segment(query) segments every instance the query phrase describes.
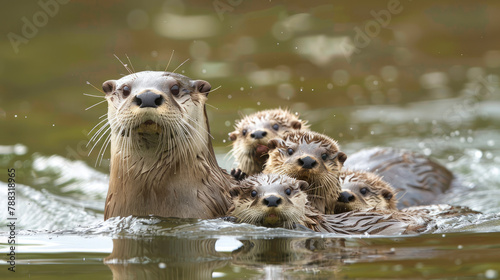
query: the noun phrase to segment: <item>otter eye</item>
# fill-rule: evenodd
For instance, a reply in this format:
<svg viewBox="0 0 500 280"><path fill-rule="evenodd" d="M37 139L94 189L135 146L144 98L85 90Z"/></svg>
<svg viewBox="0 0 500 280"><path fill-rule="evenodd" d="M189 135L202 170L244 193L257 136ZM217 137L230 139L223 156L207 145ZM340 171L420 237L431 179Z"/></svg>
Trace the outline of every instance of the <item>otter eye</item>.
<svg viewBox="0 0 500 280"><path fill-rule="evenodd" d="M292 189L288 188L285 190L285 194L288 195L290 195L292 191L290 190Z"/></svg>
<svg viewBox="0 0 500 280"><path fill-rule="evenodd" d="M361 194L365 195L368 191L368 189L366 188L361 188L360 191Z"/></svg>
<svg viewBox="0 0 500 280"><path fill-rule="evenodd" d="M253 190L251 193L252 198L253 197L256 197L257 195L257 191Z"/></svg>
<svg viewBox="0 0 500 280"><path fill-rule="evenodd" d="M388 193L384 195L384 197L387 201L388 200L392 199L393 195L390 193Z"/></svg>
<svg viewBox="0 0 500 280"><path fill-rule="evenodd" d="M170 88L170 92L174 95L177 96L179 93L179 85L176 84L174 85Z"/></svg>
<svg viewBox="0 0 500 280"><path fill-rule="evenodd" d="M279 125L278 124L274 124L272 127L273 129L277 131L279 129Z"/></svg>
<svg viewBox="0 0 500 280"><path fill-rule="evenodd" d="M245 136L246 136L247 132L247 130L245 129L242 130L242 135Z"/></svg>
<svg viewBox="0 0 500 280"><path fill-rule="evenodd" d="M288 148L287 152L290 156L291 155L294 153L294 150L290 148Z"/></svg>
<svg viewBox="0 0 500 280"><path fill-rule="evenodd" d="M131 91L130 87L128 86L124 86L122 89L123 96L126 97L130 95Z"/></svg>
<svg viewBox="0 0 500 280"><path fill-rule="evenodd" d="M328 156L326 153L323 153L321 156L321 157L323 160L327 160Z"/></svg>

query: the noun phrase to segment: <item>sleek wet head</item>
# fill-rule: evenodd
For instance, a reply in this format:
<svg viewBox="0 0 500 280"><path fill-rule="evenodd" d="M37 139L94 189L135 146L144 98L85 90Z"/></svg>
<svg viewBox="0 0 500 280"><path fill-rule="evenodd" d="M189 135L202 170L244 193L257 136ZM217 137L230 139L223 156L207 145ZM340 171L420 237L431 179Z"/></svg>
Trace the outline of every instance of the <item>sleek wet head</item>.
<svg viewBox="0 0 500 280"><path fill-rule="evenodd" d="M308 131L297 131L286 134L283 138L277 138L270 140L268 144L269 150L269 158L263 172L267 174L273 173L285 175L301 180L307 181L312 187L308 190L309 199L314 206L324 213L333 214L333 208L339 196L341 189L338 179L343 163L347 157L344 153L340 151L337 142L329 137L319 133Z"/></svg>
<svg viewBox="0 0 500 280"><path fill-rule="evenodd" d="M397 210L397 201L394 188L384 181L382 177L370 172L354 171L347 170L341 173L340 179L342 190L337 203L335 213L340 213L348 211L373 209L388 210Z"/></svg>
<svg viewBox="0 0 500 280"><path fill-rule="evenodd" d="M279 109L271 109L257 112L247 116L236 122L235 130L229 134L229 138L233 143L231 151L238 163L238 168L248 175L252 175L262 172L265 163L267 159L267 155L268 149L267 144L270 139L283 136L285 133L297 130L308 130L307 122L302 120L296 115L287 110Z"/></svg>
<svg viewBox="0 0 500 280"><path fill-rule="evenodd" d="M304 181L296 180L287 176L269 175L260 174L252 176L241 182L239 186L233 187L230 192L233 199L234 207L230 210L229 215L234 216L240 222L269 227L276 227L293 228L298 224L303 224L302 220L308 218L305 218L307 199L307 195L304 191L308 188L309 184Z"/></svg>
<svg viewBox="0 0 500 280"><path fill-rule="evenodd" d="M163 216L202 218L211 218L224 215L230 203L228 191L230 180L217 164L210 139L210 131L205 109L205 102L212 86L204 80L193 80L183 75L168 72L152 71L145 71L128 75L118 80L111 80L104 82L103 87L108 103L108 121L110 126L111 160L110 186L105 209L105 219L113 216L146 215L153 214Z"/></svg>

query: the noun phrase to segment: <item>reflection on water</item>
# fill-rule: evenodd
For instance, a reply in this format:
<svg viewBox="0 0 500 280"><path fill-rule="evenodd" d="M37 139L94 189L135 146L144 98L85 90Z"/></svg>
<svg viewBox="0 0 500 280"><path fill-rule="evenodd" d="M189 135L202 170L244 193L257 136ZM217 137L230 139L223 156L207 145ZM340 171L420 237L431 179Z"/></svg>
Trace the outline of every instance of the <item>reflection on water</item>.
<svg viewBox="0 0 500 280"><path fill-rule="evenodd" d="M208 279L212 277L213 271L227 265L228 263L228 258L216 252L215 247L216 239L203 239L205 240L168 237L140 238L134 237L130 238L113 239L113 250L111 254L104 259L104 263L111 269L114 279Z"/></svg>
<svg viewBox="0 0 500 280"><path fill-rule="evenodd" d="M82 266L93 270L85 273L108 280L110 272L114 279L210 279L214 278L229 279L281 279L289 277L296 279L369 278L385 278L400 279L404 277L421 278L436 278L473 277L495 279L500 271L498 240L500 232L428 234L409 236L378 237L325 235L277 229L266 229L245 225L232 226L222 221L202 221L179 219L138 218L112 219L94 227L63 232L41 233L34 235L21 234L22 246L27 248L19 262L19 276L26 276L27 266L33 274L41 273L47 265L55 265L71 273L83 273ZM88 235L92 230L100 235ZM49 274L46 279L53 279Z"/></svg>

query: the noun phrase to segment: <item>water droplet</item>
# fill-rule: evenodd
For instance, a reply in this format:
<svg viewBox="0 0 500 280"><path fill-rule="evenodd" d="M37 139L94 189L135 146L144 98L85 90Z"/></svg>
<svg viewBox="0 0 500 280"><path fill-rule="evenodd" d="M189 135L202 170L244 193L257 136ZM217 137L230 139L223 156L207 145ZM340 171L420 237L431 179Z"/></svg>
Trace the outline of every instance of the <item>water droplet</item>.
<svg viewBox="0 0 500 280"><path fill-rule="evenodd" d="M226 139L223 139L222 142L225 143L226 143Z"/></svg>
<svg viewBox="0 0 500 280"><path fill-rule="evenodd" d="M498 271L497 271L493 269L487 269L485 273L485 277L489 279L494 279L498 277Z"/></svg>
<svg viewBox="0 0 500 280"><path fill-rule="evenodd" d="M231 122L229 121L225 121L225 126L229 127L231 124Z"/></svg>
<svg viewBox="0 0 500 280"><path fill-rule="evenodd" d="M458 245L457 248L459 249L463 249L463 245Z"/></svg>
<svg viewBox="0 0 500 280"><path fill-rule="evenodd" d="M446 237L446 234L442 234L442 237Z"/></svg>
<svg viewBox="0 0 500 280"><path fill-rule="evenodd" d="M488 140L487 143L488 146L493 147L495 145L495 141L493 140Z"/></svg>
<svg viewBox="0 0 500 280"><path fill-rule="evenodd" d="M371 133L369 134L374 135L374 131L373 130L369 132Z"/></svg>
<svg viewBox="0 0 500 280"><path fill-rule="evenodd" d="M158 264L158 267L161 269L165 269L166 268L166 264L162 262Z"/></svg>
<svg viewBox="0 0 500 280"><path fill-rule="evenodd" d="M450 155L449 157L448 155L448 160L451 161L455 160L454 159L454 156Z"/></svg>
<svg viewBox="0 0 500 280"><path fill-rule="evenodd" d="M228 95L228 99L231 99L232 97L232 95Z"/></svg>
<svg viewBox="0 0 500 280"><path fill-rule="evenodd" d="M17 118L17 115L14 115L15 118Z"/></svg>
<svg viewBox="0 0 500 280"><path fill-rule="evenodd" d="M51 125L54 127L55 125L56 124Z"/></svg>
<svg viewBox="0 0 500 280"><path fill-rule="evenodd" d="M257 102L257 106L258 104L260 107L261 103L262 102Z"/></svg>
<svg viewBox="0 0 500 280"><path fill-rule="evenodd" d="M328 83L327 86L327 88L331 90L332 88L333 90L333 84L332 83Z"/></svg>
<svg viewBox="0 0 500 280"><path fill-rule="evenodd" d="M202 69L202 73L206 73L206 69Z"/></svg>
<svg viewBox="0 0 500 280"><path fill-rule="evenodd" d="M311 89L311 91L314 91L314 89Z"/></svg>
<svg viewBox="0 0 500 280"><path fill-rule="evenodd" d="M279 45L279 42L276 44Z"/></svg>
<svg viewBox="0 0 500 280"><path fill-rule="evenodd" d="M244 89L244 87L240 87L240 91L243 91Z"/></svg>

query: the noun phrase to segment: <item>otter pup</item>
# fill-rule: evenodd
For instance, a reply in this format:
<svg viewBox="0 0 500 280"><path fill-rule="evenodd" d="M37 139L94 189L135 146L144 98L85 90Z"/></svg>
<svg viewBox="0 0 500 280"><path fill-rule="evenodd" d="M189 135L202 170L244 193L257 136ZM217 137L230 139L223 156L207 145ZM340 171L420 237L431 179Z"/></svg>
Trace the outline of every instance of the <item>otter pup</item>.
<svg viewBox="0 0 500 280"><path fill-rule="evenodd" d="M342 172L339 178L342 188L342 192L341 192L335 207L335 213L339 213L356 210L366 210L372 208L386 210L397 210L396 206L397 202L394 189L379 176L373 173L369 172L355 171L347 170Z"/></svg>
<svg viewBox="0 0 500 280"><path fill-rule="evenodd" d="M307 192L312 205L318 209L321 213L330 214L334 214L335 206L341 191L339 177L343 163L347 157L343 152L339 151L339 147L336 141L322 134L310 131L295 131L287 134L281 139L273 139L269 141L269 158L265 166L263 173L267 174L271 173L285 175L308 182L311 186Z"/></svg>
<svg viewBox="0 0 500 280"><path fill-rule="evenodd" d="M193 80L188 77L175 73L155 71L144 71L125 76L118 80L111 80L104 82L103 87L108 103L108 120L110 127L111 159L109 188L105 206L104 218L133 215L142 216L151 214L166 217L197 218L211 218L224 216L231 205L229 190L233 181L217 164L211 142L209 125L205 109L205 102L212 86L204 80Z"/></svg>
<svg viewBox="0 0 500 280"><path fill-rule="evenodd" d="M388 212L393 212L397 217L406 216L410 216L416 218L430 219L432 217L447 217L472 214L480 214L480 212L475 211L467 207L444 204L426 205L409 207L398 210L397 205L396 190L386 182L379 176L370 172L352 171L348 170L343 172L340 177L340 181L342 185L342 190L335 208L335 213L341 213L349 211L355 211L376 209L377 211Z"/></svg>
<svg viewBox="0 0 500 280"><path fill-rule="evenodd" d="M452 172L442 165L421 154L401 149L377 147L362 150L351 155L344 165L351 170L356 170L373 172L383 177L384 181L395 187L397 191L404 194L399 200L397 204L398 209L418 205L430 204L438 202L437 198L451 188L460 187L460 184Z"/></svg>
<svg viewBox="0 0 500 280"><path fill-rule="evenodd" d="M309 204L307 192L310 186L307 182L286 176L273 174L262 174L252 176L240 182L240 186L236 186L231 189L234 204L227 215L234 217L236 221L260 226L273 227L281 227L289 229L304 227L319 232L328 232L342 234L377 234L390 235L407 233L420 227L409 228L409 224L392 218L392 214L384 214L373 212L349 212L333 215L324 215Z"/></svg>
<svg viewBox="0 0 500 280"><path fill-rule="evenodd" d="M257 112L247 116L236 122L235 131L229 133L229 138L233 142L231 152L238 163L238 167L241 171L234 177L240 176L242 172L248 175L256 174L262 172L265 161L266 163L268 149L267 144L270 139L283 136L287 132L308 128L307 122L300 119L289 111L281 109L272 109ZM236 169L233 173L238 172Z"/></svg>

